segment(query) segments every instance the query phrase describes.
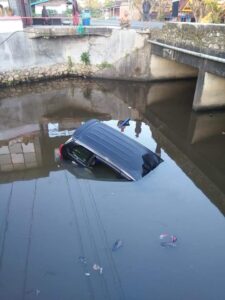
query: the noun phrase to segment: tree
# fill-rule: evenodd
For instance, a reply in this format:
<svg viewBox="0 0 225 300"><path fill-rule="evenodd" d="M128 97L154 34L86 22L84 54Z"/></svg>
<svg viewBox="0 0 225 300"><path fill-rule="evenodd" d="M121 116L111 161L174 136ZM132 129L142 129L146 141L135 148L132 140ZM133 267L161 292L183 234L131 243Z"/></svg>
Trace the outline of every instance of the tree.
<svg viewBox="0 0 225 300"><path fill-rule="evenodd" d="M220 4L217 0L190 0L190 6L191 8L196 21L197 22L219 23L220 23L222 18L224 14L224 6Z"/></svg>
<svg viewBox="0 0 225 300"><path fill-rule="evenodd" d="M222 5L217 2L219 1L213 0L206 0L206 3L208 15L211 23L221 23L222 18L223 19L225 11L225 5Z"/></svg>
<svg viewBox="0 0 225 300"><path fill-rule="evenodd" d="M206 0L190 0L190 6L191 8L196 21L196 22L200 22L202 18L206 16L207 12L207 9Z"/></svg>
<svg viewBox="0 0 225 300"><path fill-rule="evenodd" d="M103 3L103 7L106 8L112 7L114 3L114 1L112 0L105 0Z"/></svg>
<svg viewBox="0 0 225 300"><path fill-rule="evenodd" d="M85 0L84 3L84 7L88 8L93 11L96 10L100 9L102 5L101 4L99 0Z"/></svg>
<svg viewBox="0 0 225 300"><path fill-rule="evenodd" d="M142 0L135 0L131 1L131 9L136 8L134 9L138 9L136 10L140 13L141 17L143 13L142 10Z"/></svg>

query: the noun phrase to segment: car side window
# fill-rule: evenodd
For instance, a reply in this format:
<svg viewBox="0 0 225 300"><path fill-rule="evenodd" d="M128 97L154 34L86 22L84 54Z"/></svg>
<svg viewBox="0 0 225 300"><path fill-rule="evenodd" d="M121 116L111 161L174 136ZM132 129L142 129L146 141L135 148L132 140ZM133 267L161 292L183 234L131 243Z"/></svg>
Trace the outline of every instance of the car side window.
<svg viewBox="0 0 225 300"><path fill-rule="evenodd" d="M76 145L71 151L71 153L83 163L86 164L88 163L90 159L93 155L93 153L87 149L82 146L78 145Z"/></svg>

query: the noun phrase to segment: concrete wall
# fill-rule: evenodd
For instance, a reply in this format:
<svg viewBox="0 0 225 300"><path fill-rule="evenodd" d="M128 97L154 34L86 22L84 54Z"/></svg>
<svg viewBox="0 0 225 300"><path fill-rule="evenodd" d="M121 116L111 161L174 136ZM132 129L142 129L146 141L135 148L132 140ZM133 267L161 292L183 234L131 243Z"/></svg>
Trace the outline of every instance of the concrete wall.
<svg viewBox="0 0 225 300"><path fill-rule="evenodd" d="M81 61L80 57L83 52L89 51L90 55L91 64L97 65L106 62L113 64L134 51L143 47L146 37L145 35L136 33L136 30L117 30L115 28L109 36L77 36L49 37L47 31L44 37L35 39L29 37L29 33L23 32L18 32L0 47L0 52L1 60L0 71L11 71L17 69L22 69L39 66L53 65L59 63L67 63L69 56L74 63L80 63ZM7 38L8 34L2 34L0 38L0 42Z"/></svg>
<svg viewBox="0 0 225 300"><path fill-rule="evenodd" d="M109 78L136 79L140 80L145 79L149 79L149 73L148 60L150 52L150 45L147 44L148 34L138 33L134 30L126 30L114 29L110 32L106 31L94 36L96 34L80 36L71 31L75 27L68 27L68 30L64 28L59 30L62 36L57 36L53 30L41 26L39 34L34 32L36 29L27 29L23 32L18 32L0 46L1 65L0 66L0 83L6 84L16 83L20 81L26 81L46 77L50 77L66 75L69 73L75 75L82 75ZM81 65L81 54L87 51L90 55L91 65L86 68ZM0 39L0 43L7 39L8 34L1 34ZM65 30L65 35L60 31ZM67 32L71 35L66 36Z"/></svg>

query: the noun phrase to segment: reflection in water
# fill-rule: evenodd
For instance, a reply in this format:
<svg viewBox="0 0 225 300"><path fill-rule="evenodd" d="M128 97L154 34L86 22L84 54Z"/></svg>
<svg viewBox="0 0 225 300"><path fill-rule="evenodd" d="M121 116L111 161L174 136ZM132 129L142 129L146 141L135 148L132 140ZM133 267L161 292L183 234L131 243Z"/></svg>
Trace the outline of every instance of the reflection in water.
<svg viewBox="0 0 225 300"><path fill-rule="evenodd" d="M157 145L154 151L160 156L162 147L181 167L212 200L215 198L221 208L225 193L224 178L225 174L224 151L224 137L222 133L225 127L225 112L197 114L191 111L191 103L195 85L193 81L168 82L151 84L135 83L129 83L125 84L120 82L100 81L67 80L50 82L45 85L41 83L28 87L24 86L7 90L2 90L0 94L0 126L1 130L0 139L1 146L0 151L0 169L2 173L2 181L15 180L29 177L28 173L37 178L42 172L46 177L50 170L57 170L53 154L58 145L66 140L65 136L71 135L74 129L78 128L82 122L92 118L103 120L118 119L117 125L121 131L125 133L127 126L120 126L121 120L128 118L135 121L134 136L139 139L143 120L149 125ZM7 173L11 171L17 171L8 176ZM31 171L23 174L25 169ZM52 126L58 128L49 130ZM171 154L171 147L175 149Z"/></svg>
<svg viewBox="0 0 225 300"><path fill-rule="evenodd" d="M136 137L138 138L141 132L141 121L136 121L135 134Z"/></svg>
<svg viewBox="0 0 225 300"><path fill-rule="evenodd" d="M38 296L44 299L148 299L150 294L153 299L224 299L223 277L225 269L223 251L225 246L224 229L224 218L209 203L203 193L225 214L225 134L225 112L217 112L196 114L191 111L195 82L187 81L156 83L131 83L104 81L64 80L0 90L0 97L0 299L33 299ZM153 173L137 183L105 182L79 179L73 168L70 173L55 162L55 154L60 144L64 143L76 128L90 118L97 118L144 144L163 158L165 162ZM177 249L158 249L158 236L162 233L171 231L178 236ZM114 253L111 249L116 240L123 240L123 247ZM131 118L130 126L118 127L119 121ZM95 264L104 267L102 275L92 271ZM79 261L78 257L85 257L85 265Z"/></svg>

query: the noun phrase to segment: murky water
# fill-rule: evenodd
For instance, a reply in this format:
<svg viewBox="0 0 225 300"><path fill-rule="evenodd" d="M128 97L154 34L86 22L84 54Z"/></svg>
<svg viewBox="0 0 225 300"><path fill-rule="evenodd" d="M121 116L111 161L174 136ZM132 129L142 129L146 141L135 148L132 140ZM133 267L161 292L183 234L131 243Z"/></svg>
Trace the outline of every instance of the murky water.
<svg viewBox="0 0 225 300"><path fill-rule="evenodd" d="M225 150L225 112L195 114L191 110L195 82L189 81L150 84L101 81L66 80L0 90L0 300L29 299L63 300L72 299L126 299L130 300L197 299L224 299L225 257ZM56 164L55 155L58 146L66 140L81 123L91 118L97 118L118 129L118 121L129 117L133 121L122 131L162 156L164 161L158 168L138 182L119 182L83 179ZM162 247L160 235L166 233L177 236L177 240L172 247ZM121 239L122 246L112 252L113 243ZM101 272L94 264L103 268Z"/></svg>

